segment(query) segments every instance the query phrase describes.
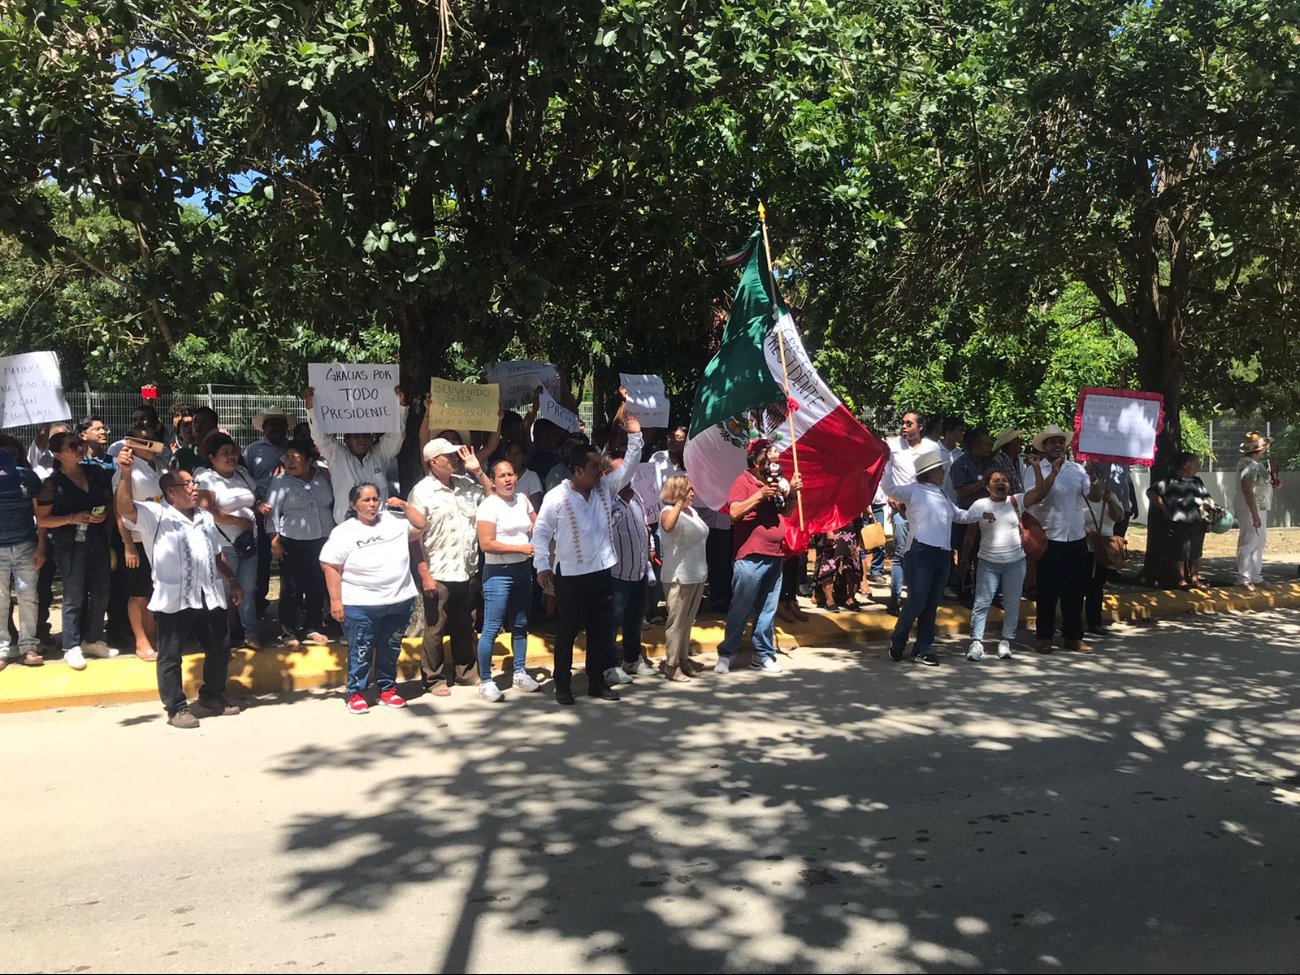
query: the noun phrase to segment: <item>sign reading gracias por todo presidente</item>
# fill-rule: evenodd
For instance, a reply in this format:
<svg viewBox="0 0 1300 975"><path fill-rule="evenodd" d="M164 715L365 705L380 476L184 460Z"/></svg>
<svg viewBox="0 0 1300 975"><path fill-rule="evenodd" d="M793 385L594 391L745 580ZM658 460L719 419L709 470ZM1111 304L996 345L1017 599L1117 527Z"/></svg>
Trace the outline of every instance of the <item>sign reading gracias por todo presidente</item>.
<svg viewBox="0 0 1300 975"><path fill-rule="evenodd" d="M309 385L314 389L314 409L318 426L322 432L340 434L357 433L390 434L401 430L401 412L396 392L399 381L399 366L390 364L363 364L313 363L308 365Z"/></svg>

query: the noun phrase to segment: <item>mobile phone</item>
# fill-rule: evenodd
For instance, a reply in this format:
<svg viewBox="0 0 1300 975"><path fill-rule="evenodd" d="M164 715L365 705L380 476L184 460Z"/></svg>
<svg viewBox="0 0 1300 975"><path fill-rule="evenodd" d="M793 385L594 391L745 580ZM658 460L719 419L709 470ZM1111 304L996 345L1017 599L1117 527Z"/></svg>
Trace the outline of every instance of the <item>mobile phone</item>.
<svg viewBox="0 0 1300 975"><path fill-rule="evenodd" d="M98 505L91 509L91 514L97 517L104 514L106 510L106 506L102 505Z"/></svg>

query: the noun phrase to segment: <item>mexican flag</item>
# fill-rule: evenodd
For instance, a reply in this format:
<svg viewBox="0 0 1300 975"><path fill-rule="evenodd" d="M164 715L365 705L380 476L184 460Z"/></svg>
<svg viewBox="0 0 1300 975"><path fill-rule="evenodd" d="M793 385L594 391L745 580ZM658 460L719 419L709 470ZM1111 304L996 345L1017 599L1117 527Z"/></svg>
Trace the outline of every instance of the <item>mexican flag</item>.
<svg viewBox="0 0 1300 975"><path fill-rule="evenodd" d="M862 426L818 375L799 337L790 314L777 293L767 268L760 228L748 241L748 258L724 332L721 347L705 369L698 386L684 461L699 501L708 508L721 509L735 480L746 469L746 446L759 436L774 441L786 479L795 473L788 414L793 411L795 437L802 480L805 526L810 535L836 530L869 509L889 455L887 446ZM788 400L783 390L781 352L783 343L790 391ZM788 514L793 522L798 513L793 508Z"/></svg>

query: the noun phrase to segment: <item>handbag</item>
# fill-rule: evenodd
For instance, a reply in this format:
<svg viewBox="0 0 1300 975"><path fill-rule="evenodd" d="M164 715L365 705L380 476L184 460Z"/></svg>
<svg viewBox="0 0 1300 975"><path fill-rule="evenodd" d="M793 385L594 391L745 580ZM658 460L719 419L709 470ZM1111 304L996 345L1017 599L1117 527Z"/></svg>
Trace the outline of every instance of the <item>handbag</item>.
<svg viewBox="0 0 1300 975"><path fill-rule="evenodd" d="M1112 569L1120 569L1126 564L1128 555L1126 540L1121 536L1104 536L1100 530L1100 522L1096 514L1088 503L1088 509L1094 523L1095 529L1085 529L1091 541L1095 563L1103 568Z"/></svg>
<svg viewBox="0 0 1300 975"><path fill-rule="evenodd" d="M860 531L860 538L861 546L864 551L870 551L885 546L886 538L883 526L879 523L873 521L863 525Z"/></svg>
<svg viewBox="0 0 1300 975"><path fill-rule="evenodd" d="M217 529L224 539L231 544L237 555L242 559L249 559L257 553L257 543L253 530L245 530L232 540L218 524Z"/></svg>
<svg viewBox="0 0 1300 975"><path fill-rule="evenodd" d="M1026 510L1022 512L1013 495L1010 500L1019 520L1021 541L1022 547L1029 562L1034 563L1040 560L1047 551L1048 541L1045 531L1040 521Z"/></svg>

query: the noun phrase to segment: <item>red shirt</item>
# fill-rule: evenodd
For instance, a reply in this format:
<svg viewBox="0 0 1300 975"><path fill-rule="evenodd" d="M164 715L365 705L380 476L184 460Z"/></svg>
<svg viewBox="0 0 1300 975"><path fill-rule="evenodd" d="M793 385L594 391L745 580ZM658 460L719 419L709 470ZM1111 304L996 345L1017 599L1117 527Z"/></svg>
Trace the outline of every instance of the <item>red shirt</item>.
<svg viewBox="0 0 1300 975"><path fill-rule="evenodd" d="M764 500L739 519L732 514L734 558L740 559L750 555L785 557L783 542L786 530L785 520L771 500ZM728 506L746 501L766 485L747 470L733 484L728 497Z"/></svg>

